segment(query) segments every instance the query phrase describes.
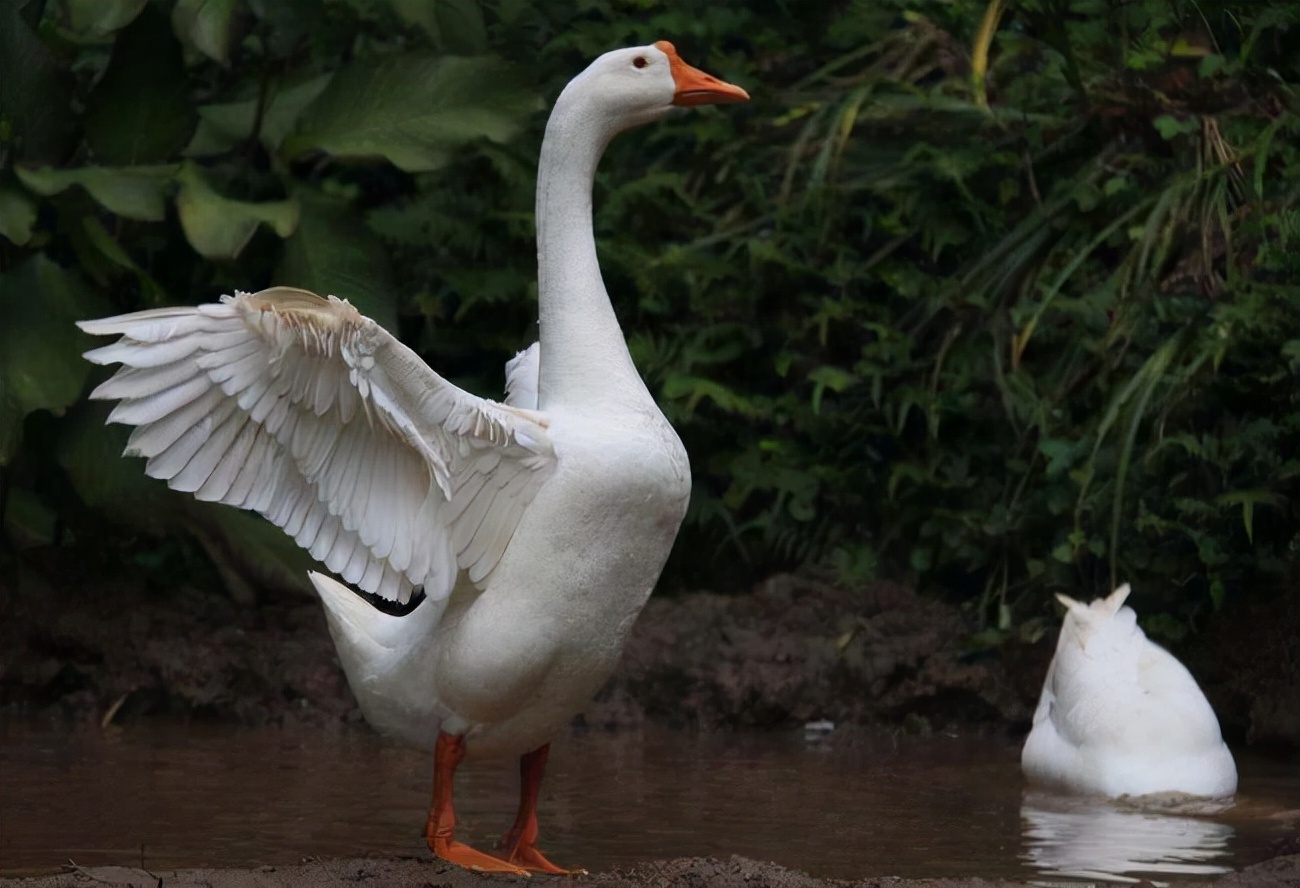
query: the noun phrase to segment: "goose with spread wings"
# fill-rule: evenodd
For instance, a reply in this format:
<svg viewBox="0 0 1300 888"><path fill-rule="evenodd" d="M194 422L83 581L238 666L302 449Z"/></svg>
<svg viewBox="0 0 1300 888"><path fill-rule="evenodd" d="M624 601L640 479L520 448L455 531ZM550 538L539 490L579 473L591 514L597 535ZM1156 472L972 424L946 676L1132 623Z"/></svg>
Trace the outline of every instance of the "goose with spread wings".
<svg viewBox="0 0 1300 888"><path fill-rule="evenodd" d="M675 106L744 101L746 92L685 64L668 42L604 54L564 89L548 121L538 173L539 341L510 362L504 403L466 393L430 369L415 353L344 300L284 287L225 297L219 303L147 311L79 324L88 333L121 337L86 354L93 363L123 365L92 396L118 401L109 420L135 426L125 454L144 457L148 474L203 499L256 511L283 529L339 579L313 572L342 664L367 720L383 731L434 750L434 785L425 838L436 856L479 871L562 873L537 847L537 797L550 739L610 676L635 618L655 585L685 512L691 484L687 454L633 365L599 272L591 218L592 183L599 158L614 134L661 117ZM453 839L452 783L456 768L467 754L520 755L521 795L518 815L493 856ZM343 583L395 602L420 601L402 617L378 610Z"/></svg>

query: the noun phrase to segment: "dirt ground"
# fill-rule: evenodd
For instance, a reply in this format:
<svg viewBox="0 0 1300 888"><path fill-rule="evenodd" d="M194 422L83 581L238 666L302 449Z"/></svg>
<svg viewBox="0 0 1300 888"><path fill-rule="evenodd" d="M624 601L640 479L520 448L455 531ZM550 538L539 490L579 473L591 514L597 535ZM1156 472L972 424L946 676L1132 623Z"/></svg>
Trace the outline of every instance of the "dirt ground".
<svg viewBox="0 0 1300 888"><path fill-rule="evenodd" d="M58 875L27 879L0 879L0 888L112 888L307 888L355 888L360 885L387 888L482 888L493 885L585 884L602 888L765 888L830 888L834 886L869 888L977 888L996 885L1029 887L1028 883L996 882L980 879L903 879L891 877L865 879L852 882L820 879L773 864L740 857L725 858L679 858L643 863L629 869L570 877L539 877L483 876L432 860L367 858L305 861L299 865L250 869L199 869L159 872L120 867L89 868ZM1218 888L1293 888L1300 883L1300 854L1276 858L1208 881L1178 881L1182 888L1211 884ZM1067 888L1101 888L1097 882L1065 879L1035 882L1036 886L1052 884Z"/></svg>
<svg viewBox="0 0 1300 888"><path fill-rule="evenodd" d="M816 719L926 733L953 728L1025 732L1055 643L1054 627L1032 643L1009 642L987 650L970 649L973 627L960 609L887 582L849 591L809 577L777 576L745 596L691 595L652 598L635 627L621 668L583 717L593 726L632 727L647 719L703 729L791 728ZM318 601L303 594L266 595L257 606L237 606L228 597L181 584L158 589L105 575L102 565L86 564L53 550L25 553L21 570L0 578L0 712L58 712L79 720L111 721L167 715L212 718L249 725L305 723L326 729L361 718L339 669ZM1278 595L1231 607L1175 651L1200 679L1230 742L1300 747L1300 595Z"/></svg>

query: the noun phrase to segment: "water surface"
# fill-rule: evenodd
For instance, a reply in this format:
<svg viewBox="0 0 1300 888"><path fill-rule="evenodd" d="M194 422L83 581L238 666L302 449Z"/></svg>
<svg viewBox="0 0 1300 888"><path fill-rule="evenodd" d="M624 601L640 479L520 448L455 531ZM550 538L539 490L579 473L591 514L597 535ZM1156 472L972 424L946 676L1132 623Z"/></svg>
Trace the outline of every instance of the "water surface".
<svg viewBox="0 0 1300 888"><path fill-rule="evenodd" d="M1165 882L1227 870L1266 857L1268 845L1300 829L1300 774L1288 763L1238 754L1241 785L1235 806L1210 816L1156 814L1026 791L1018 770L1018 746L1009 740L834 734L828 742L810 743L799 734L695 734L648 727L644 732L579 734L555 742L541 804L542 846L557 863L597 870L668 856L737 854L838 878L972 876L1020 879L1086 875L1120 881L1153 874ZM105 730L8 719L0 723L0 875L54 870L64 864L142 866L153 870L199 866L256 866L296 862L306 856L424 855L422 828L428 801L432 756L383 739L366 730L236 729L196 724L143 723ZM463 766L456 789L460 837L485 848L512 820L517 797L515 766L506 762L480 762Z"/></svg>

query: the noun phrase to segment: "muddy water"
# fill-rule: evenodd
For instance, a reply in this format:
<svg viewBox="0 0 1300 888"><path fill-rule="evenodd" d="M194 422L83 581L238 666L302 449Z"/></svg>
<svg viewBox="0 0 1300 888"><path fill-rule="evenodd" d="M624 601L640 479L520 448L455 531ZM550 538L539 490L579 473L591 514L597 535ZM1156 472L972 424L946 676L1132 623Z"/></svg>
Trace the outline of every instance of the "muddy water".
<svg viewBox="0 0 1300 888"><path fill-rule="evenodd" d="M833 736L829 742L809 743L800 735L699 735L647 728L644 733L575 735L556 742L542 800L543 844L555 861L595 870L667 856L740 854L830 877L975 875L1018 879L1085 875L1117 878L1157 874L1162 881L1219 872L1263 858L1270 844L1300 830L1300 772L1288 762L1239 755L1242 780L1236 806L1212 816L1156 815L1025 791L1018 772L1016 746L1009 741ZM420 833L428 799L430 757L386 741L363 729L339 732L146 724L104 730L0 721L0 875L50 871L71 859L82 865L122 864L157 869L206 865L244 866L293 862L307 856L408 855L425 853ZM513 816L516 794L513 768L504 762L466 764L456 790L463 837L489 846Z"/></svg>

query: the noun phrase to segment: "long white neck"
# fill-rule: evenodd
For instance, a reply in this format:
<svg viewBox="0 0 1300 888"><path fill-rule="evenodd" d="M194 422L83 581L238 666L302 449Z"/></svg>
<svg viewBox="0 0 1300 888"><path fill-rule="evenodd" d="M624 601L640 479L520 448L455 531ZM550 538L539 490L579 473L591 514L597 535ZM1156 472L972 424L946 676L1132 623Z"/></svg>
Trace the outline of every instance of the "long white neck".
<svg viewBox="0 0 1300 888"><path fill-rule="evenodd" d="M630 122L610 119L584 101L577 80L559 96L549 120L541 150L536 201L539 294L540 354L538 408L610 399L624 400L648 395L633 364L602 279L597 257L592 218L592 186L598 162L610 140Z"/></svg>

